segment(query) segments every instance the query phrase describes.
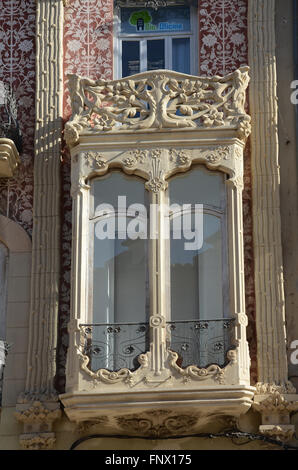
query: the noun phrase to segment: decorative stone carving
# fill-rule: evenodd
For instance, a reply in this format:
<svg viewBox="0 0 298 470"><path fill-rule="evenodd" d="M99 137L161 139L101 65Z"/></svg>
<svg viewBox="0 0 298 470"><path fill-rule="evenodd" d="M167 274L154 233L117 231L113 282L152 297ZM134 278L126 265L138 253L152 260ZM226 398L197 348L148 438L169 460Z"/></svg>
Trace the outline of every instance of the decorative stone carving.
<svg viewBox="0 0 298 470"><path fill-rule="evenodd" d="M224 369L222 369L217 365L211 365L206 368L199 368L193 365L187 367L183 369L177 365L178 355L176 352L169 350L169 358L170 367L172 368L182 376L184 380L182 381L187 382L192 379L197 380L204 380L211 377L216 381L223 384Z"/></svg>
<svg viewBox="0 0 298 470"><path fill-rule="evenodd" d="M20 443L21 447L25 450L48 450L52 449L56 441L56 440L53 433L44 433L43 435L39 434L40 435L21 435L20 438Z"/></svg>
<svg viewBox="0 0 298 470"><path fill-rule="evenodd" d="M39 401L37 398L35 401L27 401L29 397L24 397L24 398L22 405L20 402L20 398L17 407L17 411L15 412L15 416L18 422L22 423L24 427L24 433L20 435L20 445L25 449L49 449L55 444L55 435L52 431L53 422L61 417L60 405L56 401L46 402Z"/></svg>
<svg viewBox="0 0 298 470"><path fill-rule="evenodd" d="M161 410L154 410L149 413L126 415L122 417L116 418L117 423L120 428L127 431L130 434L134 434L161 438L175 434L191 433L198 422L198 416L184 414L180 415L172 415L171 410Z"/></svg>
<svg viewBox="0 0 298 470"><path fill-rule="evenodd" d="M165 70L146 72L126 78L112 81L98 80L93 80L75 75L69 75L69 85L73 114L71 120L66 124L64 136L69 146L77 145L80 134L94 134L104 132L116 132L130 130L188 128L214 128L220 127L238 129L238 137L244 141L250 133L250 118L244 110L245 92L249 82L248 67L244 66L238 70L223 77L196 77Z"/></svg>
<svg viewBox="0 0 298 470"><path fill-rule="evenodd" d="M56 409L52 410L46 408L43 403L39 401L34 401L31 406L23 411L18 411L14 413L18 421L27 424L32 425L30 424L50 423L54 421L60 417L61 413L60 409Z"/></svg>
<svg viewBox="0 0 298 470"><path fill-rule="evenodd" d="M99 154L94 153L90 152L86 152L84 155L84 157L87 166L92 167L96 169L102 169L106 167L107 165L107 163L105 159Z"/></svg>
<svg viewBox="0 0 298 470"><path fill-rule="evenodd" d="M77 431L80 433L84 433L88 432L89 433L98 427L101 427L107 425L109 421L108 418L109 417L104 416L102 417L100 417L93 421L82 421L77 427Z"/></svg>
<svg viewBox="0 0 298 470"><path fill-rule="evenodd" d="M70 81L73 98L73 116L68 125L72 158L73 211L74 217L73 236L72 275L77 281L72 284L72 319L69 324L70 342L68 356L66 393L60 396L67 414L73 421L86 420L105 414L110 416L112 422L121 414L133 413L137 406L142 411L156 408L156 400L173 408L175 403L181 403L181 416L187 415L184 411L197 406L204 417L217 413L237 416L249 409L254 390L249 384L249 355L245 330L247 324L240 315L245 316L244 297L241 186L243 178L243 142L239 141L238 126L247 115L244 110L245 89L248 81L247 67L226 77L199 78L166 71L142 74L113 82L94 81L73 76ZM192 164L203 164L209 169L225 173L228 206L227 223L231 233L229 256L230 305L235 327L235 340L231 346L236 349L228 353L225 365L212 364L205 368L193 363L182 369L181 357L169 348L168 335L164 319L168 317L164 296L167 272L165 264L162 213L158 209L167 199L166 190L170 176L188 171ZM147 352L138 356L140 366L112 371L101 368L94 371L96 362L90 362L92 343L84 334L83 330L90 318L86 300L86 283L88 279L88 226L85 222L90 207L88 182L95 176L100 177L116 167L127 174L143 178L145 186L150 193L148 197L160 231L160 237L152 238L149 276L150 292L150 338ZM79 139L71 140L74 129ZM95 163L99 159L105 163L100 167ZM143 422L145 431L151 426ZM223 346L214 342L214 349ZM227 397L230 404L228 410L225 401ZM105 404L107 400L112 404L107 408Z"/></svg>
<svg viewBox="0 0 298 470"><path fill-rule="evenodd" d="M295 426L290 424L290 414L298 409L298 403L297 396L288 394L283 395L280 391L271 389L273 390L266 395L256 395L254 401L253 408L261 414L262 418L262 424L259 428L259 431L264 434L275 437L281 440L290 440L293 436L295 432Z"/></svg>
<svg viewBox="0 0 298 470"><path fill-rule="evenodd" d="M13 176L19 164L20 164L20 160L18 152L13 141L9 139L4 138L0 138L0 178L9 178Z"/></svg>
<svg viewBox="0 0 298 470"><path fill-rule="evenodd" d="M149 177L150 177L149 181L145 184L145 187L150 191L157 193L162 190L166 189L167 185L167 181L166 183L165 178L164 170L160 169L161 165L160 158L156 156L155 157L152 161L152 168L149 173Z"/></svg>
<svg viewBox="0 0 298 470"><path fill-rule="evenodd" d="M287 381L281 385L278 385L274 383L264 383L258 382L256 385L256 395L260 395L271 394L278 392L282 394L294 394L296 393L296 389L290 381Z"/></svg>
<svg viewBox="0 0 298 470"><path fill-rule="evenodd" d="M86 182L89 177L96 175L100 176L108 172L110 167L119 167L129 174L136 174L141 176L146 179L145 187L151 192L157 194L167 188L167 179L173 174L180 171L186 171L194 163L203 163L210 169L220 169L228 173L230 183L241 190L243 189L243 180L242 155L243 149L236 145L214 145L207 148L176 148L159 147L153 148L131 149L120 152L110 153L106 156L102 153L96 152L83 152L80 157L80 164L74 157L73 162L75 170L78 174L76 178L73 178L71 191L73 196L82 189L90 189Z"/></svg>

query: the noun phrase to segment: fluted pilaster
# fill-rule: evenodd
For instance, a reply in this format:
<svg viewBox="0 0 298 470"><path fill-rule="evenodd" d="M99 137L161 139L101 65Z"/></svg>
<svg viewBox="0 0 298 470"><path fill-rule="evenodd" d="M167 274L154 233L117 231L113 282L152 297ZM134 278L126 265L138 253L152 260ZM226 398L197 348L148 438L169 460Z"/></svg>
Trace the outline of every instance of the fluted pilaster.
<svg viewBox="0 0 298 470"><path fill-rule="evenodd" d="M36 11L36 108L34 186L32 257L31 306L29 324L29 341L26 384L26 389L19 398L17 407L18 419L22 423L22 415L32 409L33 415L38 402L40 407L53 412L59 405L53 382L56 370L57 317L58 313L60 246L60 167L62 120L63 80L62 60L63 56L63 0L38 0ZM30 442L38 440L41 449L44 443L54 442L53 433L49 432L53 420L49 420L48 432L31 435L26 433L21 436L21 444L26 448L30 448Z"/></svg>

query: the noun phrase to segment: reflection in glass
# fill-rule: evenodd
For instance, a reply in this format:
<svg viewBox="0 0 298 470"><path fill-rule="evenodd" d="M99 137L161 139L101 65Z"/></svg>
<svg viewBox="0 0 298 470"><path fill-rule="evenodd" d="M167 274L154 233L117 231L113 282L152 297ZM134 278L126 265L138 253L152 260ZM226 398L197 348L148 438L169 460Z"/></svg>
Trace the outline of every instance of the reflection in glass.
<svg viewBox="0 0 298 470"><path fill-rule="evenodd" d="M140 72L140 45L139 41L122 41L122 77L124 77L136 74Z"/></svg>
<svg viewBox="0 0 298 470"><path fill-rule="evenodd" d="M210 171L202 166L198 166L183 175L178 175L171 179L169 187L170 205L179 204L182 209L171 217L171 225L170 259L171 263L171 320L199 319L214 319L223 317L223 268L222 255L223 249L222 245L224 196L224 176L221 172ZM191 231L203 229L203 245L191 250L185 248L190 233L183 233L183 218L186 213L185 209L181 212L184 204L189 204L188 209L191 209ZM199 204L203 205L203 227L195 227L195 221L194 212L201 210ZM182 230L180 238L177 239L177 222L180 217Z"/></svg>
<svg viewBox="0 0 298 470"><path fill-rule="evenodd" d="M116 236L114 240L107 239L99 240L96 235L96 226L95 224L94 237L93 294L93 322L98 323L104 322L109 323L147 321L146 306L147 262L147 240L143 239L129 240L131 239L119 239L119 235L116 231Z"/></svg>
<svg viewBox="0 0 298 470"><path fill-rule="evenodd" d="M148 40L147 43L147 69L148 71L152 70L156 70L165 68L165 59L164 44L164 40L162 39L160 40Z"/></svg>
<svg viewBox="0 0 298 470"><path fill-rule="evenodd" d="M135 322L140 323L148 321L148 294L147 241L147 220L144 214L139 215L139 222L136 227L139 238L131 239L127 234L132 223L135 225L137 213L126 217L122 211L132 204L140 203L145 205L145 193L144 184L138 179L126 176L119 172L113 172L105 177L94 181L91 192L93 201L91 211L94 215L91 224L91 244L90 255L92 259L93 270L92 275L93 281L92 302L89 307L93 312L92 323L111 325L112 329L118 328L115 324ZM92 359L92 368L103 367L113 370L121 363L118 352L121 340L121 345L126 344L125 351L121 351L122 356L134 350L138 353L147 351L146 342L148 337L144 335L138 339L138 348L129 343L133 341L130 329L121 327L121 334L107 334L105 346L106 351L101 353L97 361L96 356ZM103 328L95 328L92 337L92 344L102 344ZM100 215L99 205L104 203L108 204L115 209L113 214ZM126 208L118 208L117 203L118 195L126 198ZM106 233L109 227L114 227L115 229L112 237L103 238L101 233ZM103 365L103 355L105 359L105 365Z"/></svg>
<svg viewBox="0 0 298 470"><path fill-rule="evenodd" d="M190 74L190 38L173 38L172 43L172 70L182 73Z"/></svg>
<svg viewBox="0 0 298 470"><path fill-rule="evenodd" d="M223 173L209 170L202 166L196 166L191 169L191 171L181 174L176 175L175 177L171 179L170 188L170 203L185 204L202 204L217 207L221 207L224 196L224 177Z"/></svg>
<svg viewBox="0 0 298 470"><path fill-rule="evenodd" d="M171 320L196 319L210 319L221 318L223 314L222 285L222 258L221 235L221 222L219 218L208 214L204 214L203 219L203 235L204 239L203 246L198 250L185 250L185 238L178 239L174 239L173 234L173 219L171 222L171 294ZM194 229L194 225L192 225L192 232Z"/></svg>

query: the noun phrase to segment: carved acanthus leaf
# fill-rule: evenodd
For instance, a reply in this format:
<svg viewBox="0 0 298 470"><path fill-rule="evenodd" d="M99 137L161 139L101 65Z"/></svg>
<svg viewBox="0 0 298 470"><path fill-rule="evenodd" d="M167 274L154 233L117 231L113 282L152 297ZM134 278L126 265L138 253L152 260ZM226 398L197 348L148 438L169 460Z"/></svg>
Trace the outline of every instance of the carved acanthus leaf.
<svg viewBox="0 0 298 470"><path fill-rule="evenodd" d="M51 423L57 419L59 419L61 415L61 411L60 408L52 410L48 409L43 403L39 401L34 401L30 407L24 410L15 412L15 415L18 421L24 423L28 424L39 423Z"/></svg>
<svg viewBox="0 0 298 470"><path fill-rule="evenodd" d="M285 396L283 396L280 392L276 390L263 400L259 402L255 402L253 406L256 410L263 414L269 414L267 415L278 414L287 414L298 409L298 402L292 402L287 400Z"/></svg>
<svg viewBox="0 0 298 470"><path fill-rule="evenodd" d="M198 416L184 414L182 415L171 415L171 411L167 410L156 410L147 414L146 412L141 415L134 414L130 415L122 416L117 419L118 426L122 429L124 429L131 434L135 434L156 437L169 436L176 433L181 434L190 432L194 429L198 422Z"/></svg>
<svg viewBox="0 0 298 470"><path fill-rule="evenodd" d="M272 394L273 393L277 391L278 392L282 394L296 394L296 389L290 381L286 381L286 382L282 384L268 383L258 382L256 385L256 395Z"/></svg>
<svg viewBox="0 0 298 470"><path fill-rule="evenodd" d="M21 436L20 440L20 444L23 449L26 450L47 450L52 449L57 439L53 436L49 436L40 434L36 435L32 435L31 437L23 437Z"/></svg>

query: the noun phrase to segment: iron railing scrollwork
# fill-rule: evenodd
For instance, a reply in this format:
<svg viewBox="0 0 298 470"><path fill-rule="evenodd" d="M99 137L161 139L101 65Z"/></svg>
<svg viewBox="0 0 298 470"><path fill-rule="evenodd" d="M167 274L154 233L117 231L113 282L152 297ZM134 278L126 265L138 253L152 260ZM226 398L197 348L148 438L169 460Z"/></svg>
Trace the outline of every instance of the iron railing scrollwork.
<svg viewBox="0 0 298 470"><path fill-rule="evenodd" d="M138 356L149 350L150 336L150 330L149 323L93 323L95 324L80 324L82 353L90 359L88 367L93 371L104 369L115 371L125 368L134 371L139 367ZM193 364L201 367L205 367L211 364L225 365L227 361L226 354L231 347L233 319L216 319L214 320L187 320L167 322L166 327L166 337L167 347L178 354L177 364L183 368Z"/></svg>
<svg viewBox="0 0 298 470"><path fill-rule="evenodd" d="M226 354L231 347L231 332L234 319L216 319L214 320L186 320L170 322L167 323L167 342L169 349L178 353L178 365L183 368L192 365L196 365L200 367L206 367L211 364L216 364L223 367L227 361Z"/></svg>
<svg viewBox="0 0 298 470"><path fill-rule="evenodd" d="M105 369L113 371L119 370L123 368L127 368L134 371L139 365L137 357L148 350L149 344L149 323L117 323L110 324L96 323L94 324L81 325L83 354L90 357L89 367L94 371L100 369Z"/></svg>

